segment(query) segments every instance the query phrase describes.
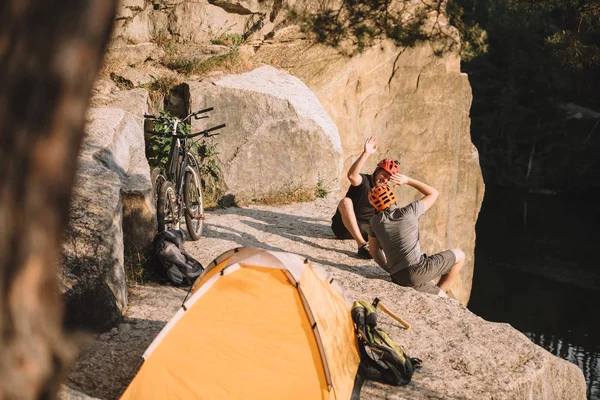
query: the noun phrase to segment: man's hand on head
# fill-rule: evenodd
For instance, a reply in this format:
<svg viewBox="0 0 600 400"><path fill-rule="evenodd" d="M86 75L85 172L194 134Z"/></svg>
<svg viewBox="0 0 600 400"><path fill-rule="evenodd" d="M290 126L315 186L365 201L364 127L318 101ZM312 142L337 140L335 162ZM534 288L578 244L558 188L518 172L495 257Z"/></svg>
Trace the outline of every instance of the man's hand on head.
<svg viewBox="0 0 600 400"><path fill-rule="evenodd" d="M407 183L409 179L408 177L402 174L397 173L390 176L389 182L394 186L399 186L403 185Z"/></svg>
<svg viewBox="0 0 600 400"><path fill-rule="evenodd" d="M369 137L365 142L364 147L364 152L369 155L374 154L378 147L377 142L377 138L375 137Z"/></svg>

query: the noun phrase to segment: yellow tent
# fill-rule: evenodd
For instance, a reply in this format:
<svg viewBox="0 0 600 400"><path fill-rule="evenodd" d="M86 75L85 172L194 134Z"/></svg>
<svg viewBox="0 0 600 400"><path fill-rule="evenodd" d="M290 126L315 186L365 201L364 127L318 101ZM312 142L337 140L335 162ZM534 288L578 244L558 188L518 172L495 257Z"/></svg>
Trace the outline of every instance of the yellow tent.
<svg viewBox="0 0 600 400"><path fill-rule="evenodd" d="M238 248L226 252L213 261L196 281L189 297L144 353L144 362L122 397L123 400L180 399L350 399L359 361L357 345L348 304L324 271L298 255L255 248Z"/></svg>

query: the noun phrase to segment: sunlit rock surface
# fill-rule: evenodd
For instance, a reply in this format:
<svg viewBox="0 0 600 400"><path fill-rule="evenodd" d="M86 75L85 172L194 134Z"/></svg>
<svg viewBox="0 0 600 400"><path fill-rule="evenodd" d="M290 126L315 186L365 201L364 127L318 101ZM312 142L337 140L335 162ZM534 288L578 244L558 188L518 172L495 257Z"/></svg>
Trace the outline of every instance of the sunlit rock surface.
<svg viewBox="0 0 600 400"><path fill-rule="evenodd" d="M127 304L127 293L124 269L124 258L134 257L150 244L156 230L156 223L148 163L146 159L141 116L147 108L147 93L142 90L105 95L103 99L110 107L91 108L87 113L86 133L80 154L75 186L73 191L69 224L64 238L59 275L67 309L66 314L67 322L72 325L99 330L107 329L120 319Z"/></svg>
<svg viewBox="0 0 600 400"><path fill-rule="evenodd" d="M187 82L189 102L192 111L214 106L210 119L192 120L192 129L197 131L223 123L228 124L210 143L217 143L218 158L227 192L242 201L259 199L268 194L284 193L300 190L316 191L319 179L337 186L342 167L342 149L337 128L314 94L297 78L273 67L264 66L247 73L225 76L199 82Z"/></svg>

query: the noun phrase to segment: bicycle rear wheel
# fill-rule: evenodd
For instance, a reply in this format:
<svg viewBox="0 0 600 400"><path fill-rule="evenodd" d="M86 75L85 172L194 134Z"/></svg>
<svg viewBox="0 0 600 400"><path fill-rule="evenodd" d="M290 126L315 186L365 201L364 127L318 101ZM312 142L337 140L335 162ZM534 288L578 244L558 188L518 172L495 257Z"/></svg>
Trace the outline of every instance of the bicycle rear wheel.
<svg viewBox="0 0 600 400"><path fill-rule="evenodd" d="M185 171L184 190L185 218L187 230L191 239L195 241L200 239L204 224L204 209L202 189L198 168L190 168Z"/></svg>
<svg viewBox="0 0 600 400"><path fill-rule="evenodd" d="M158 231L161 232L170 229L179 229L179 209L178 209L176 192L172 183L168 181L164 181L161 185L157 203L157 209Z"/></svg>

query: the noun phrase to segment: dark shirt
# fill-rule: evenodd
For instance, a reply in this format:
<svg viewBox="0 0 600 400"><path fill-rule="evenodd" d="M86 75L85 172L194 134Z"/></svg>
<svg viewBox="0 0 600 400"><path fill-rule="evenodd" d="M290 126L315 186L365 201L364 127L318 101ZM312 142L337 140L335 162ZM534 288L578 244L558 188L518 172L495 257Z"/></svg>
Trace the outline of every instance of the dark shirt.
<svg viewBox="0 0 600 400"><path fill-rule="evenodd" d="M372 217L375 215L376 211L374 207L370 203L368 198L370 191L373 187L372 176L371 174L360 174L362 181L358 186L353 186L351 185L346 194L346 197L350 198L353 202L354 211L358 222L368 225Z"/></svg>

